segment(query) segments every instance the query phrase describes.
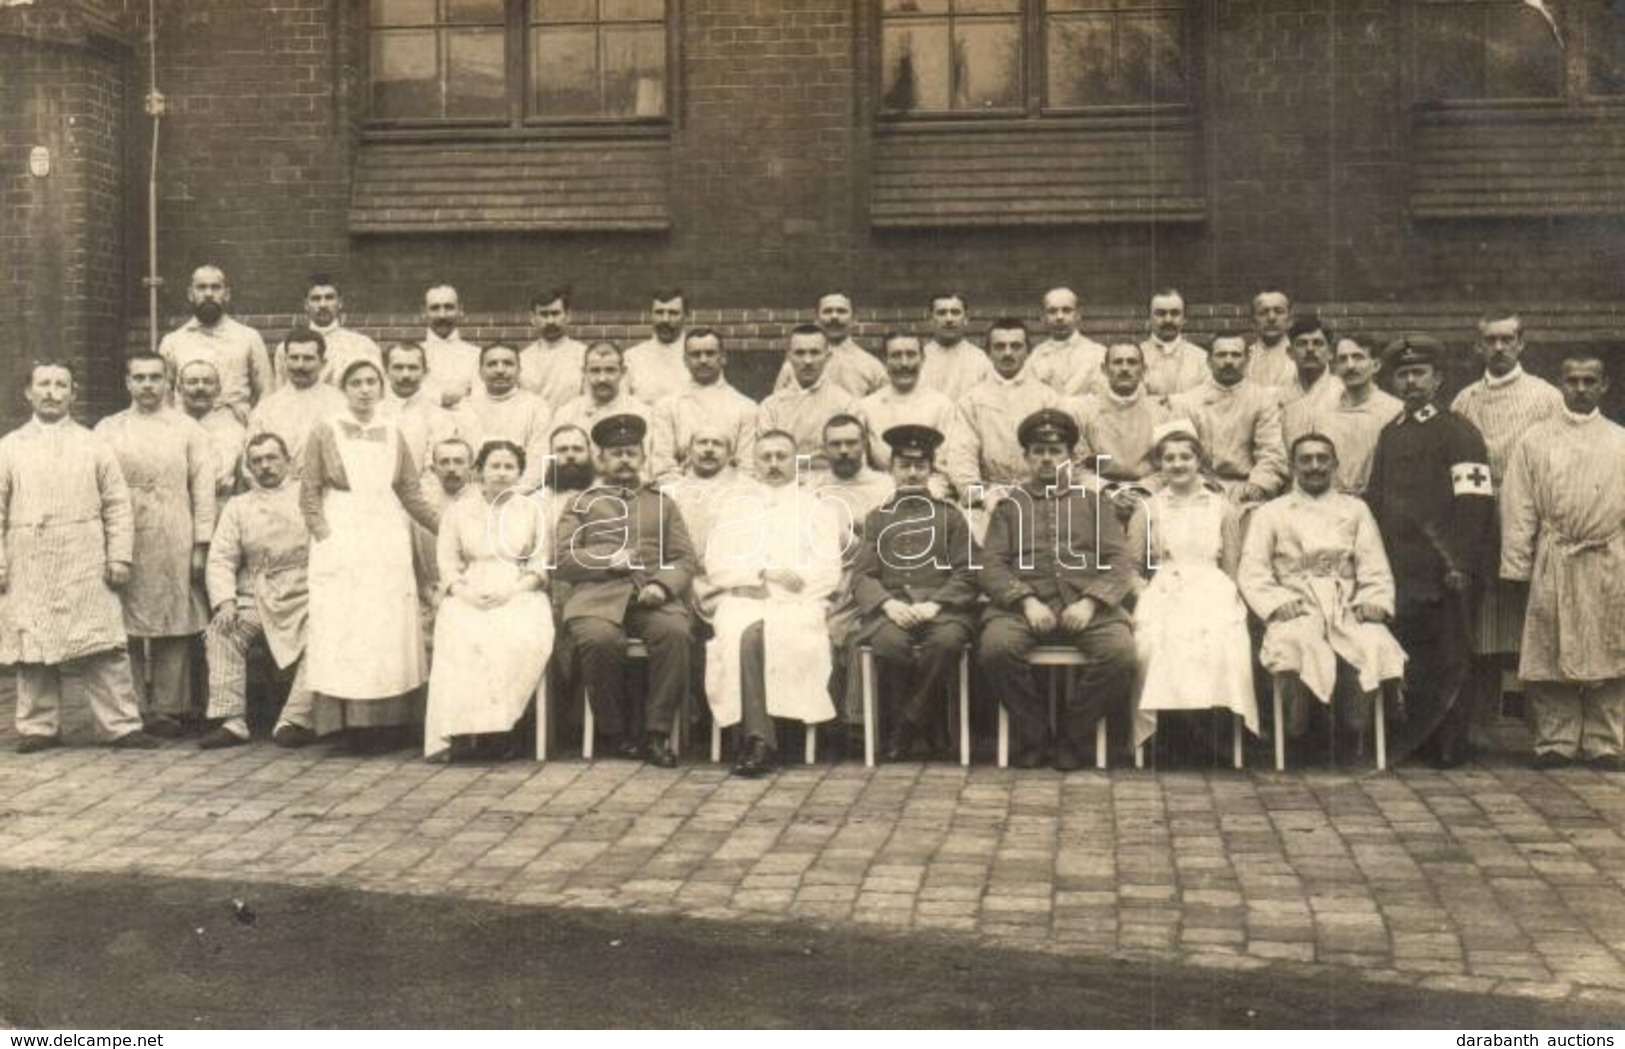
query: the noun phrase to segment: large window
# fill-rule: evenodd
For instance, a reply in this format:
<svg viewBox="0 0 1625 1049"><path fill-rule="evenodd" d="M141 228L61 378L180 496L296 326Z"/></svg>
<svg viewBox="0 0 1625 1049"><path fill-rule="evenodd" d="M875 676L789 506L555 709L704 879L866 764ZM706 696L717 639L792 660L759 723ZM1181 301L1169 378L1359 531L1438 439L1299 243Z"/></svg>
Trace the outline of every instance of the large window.
<svg viewBox="0 0 1625 1049"><path fill-rule="evenodd" d="M1625 7L1610 0L1548 0L1544 7L1550 18L1525 0L1418 0L1414 8L1416 100L1426 103L1478 103L1579 100L1625 94Z"/></svg>
<svg viewBox="0 0 1625 1049"><path fill-rule="evenodd" d="M368 30L370 118L381 123L437 123L525 124L555 122L635 122L664 120L668 112L669 44L667 0L370 0Z"/></svg>
<svg viewBox="0 0 1625 1049"><path fill-rule="evenodd" d="M1014 117L1066 114L1112 107L1179 107L1192 102L1190 43L1193 29L1190 3L1167 0L882 0L880 114L889 118L992 115Z"/></svg>

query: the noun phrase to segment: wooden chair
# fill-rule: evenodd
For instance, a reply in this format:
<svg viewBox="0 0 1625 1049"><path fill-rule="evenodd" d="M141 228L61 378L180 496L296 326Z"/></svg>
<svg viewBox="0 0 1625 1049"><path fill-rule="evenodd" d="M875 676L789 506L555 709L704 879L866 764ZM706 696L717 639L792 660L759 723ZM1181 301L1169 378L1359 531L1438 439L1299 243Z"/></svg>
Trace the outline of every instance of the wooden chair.
<svg viewBox="0 0 1625 1049"><path fill-rule="evenodd" d="M1274 722L1275 762L1276 771L1284 771L1286 766L1286 736L1284 718L1284 705L1287 682L1282 675L1272 675L1272 701ZM1374 704L1373 731L1377 771L1385 771L1387 767L1385 709L1385 690L1379 689Z"/></svg>
<svg viewBox="0 0 1625 1049"><path fill-rule="evenodd" d="M1048 700L1052 729L1060 702L1060 688L1064 687L1069 695L1074 685L1075 668L1085 664L1082 654L1069 645L1038 645L1027 657L1028 664L1034 667L1061 668L1062 674L1049 674ZM1007 768L1009 761L1009 715L1001 699L998 709L997 762L998 768ZM1107 718L1103 715L1096 724L1096 769L1107 769Z"/></svg>
<svg viewBox="0 0 1625 1049"><path fill-rule="evenodd" d="M1233 767L1238 770L1244 769L1244 736L1246 731L1245 719L1236 713L1233 717L1233 732L1232 745ZM1145 768L1146 750L1151 738L1135 747L1135 769ZM1160 711L1152 712L1157 718L1160 727ZM1152 739L1156 738L1154 733Z"/></svg>
<svg viewBox="0 0 1625 1049"><path fill-rule="evenodd" d="M868 644L858 647L863 713L865 767L874 768L878 736L878 716L876 700L876 672L873 650ZM958 670L957 711L960 765L968 767L970 763L970 646L966 645L961 651Z"/></svg>
<svg viewBox="0 0 1625 1049"><path fill-rule="evenodd" d="M536 692L536 755L539 762L547 760L553 717L552 705L548 701L548 675L544 674ZM594 757L595 741L595 721L590 696L584 692L583 736L581 753L582 759L591 761ZM626 660L645 661L649 658L647 647L641 639L629 638L627 643ZM671 745L674 752L680 753L681 733L683 718L681 714L674 721L670 735Z"/></svg>

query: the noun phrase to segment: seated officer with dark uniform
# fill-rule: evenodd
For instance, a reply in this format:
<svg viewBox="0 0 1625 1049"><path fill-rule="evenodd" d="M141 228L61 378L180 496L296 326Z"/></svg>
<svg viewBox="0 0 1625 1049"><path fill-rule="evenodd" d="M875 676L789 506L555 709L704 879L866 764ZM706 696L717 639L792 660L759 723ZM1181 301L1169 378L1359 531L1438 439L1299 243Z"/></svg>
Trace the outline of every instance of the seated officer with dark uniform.
<svg viewBox="0 0 1625 1049"><path fill-rule="evenodd" d="M867 517L854 574L854 593L862 618L855 642L871 646L883 681L910 682L909 689L877 687L877 695L906 694L906 702L884 753L887 761L926 757L947 748L942 717L933 717L933 700L940 704L942 688L974 630L978 592L973 565L973 541L968 524L956 505L931 495L929 484L944 435L931 427L911 424L892 427L881 436L891 450L891 471L896 493Z"/></svg>
<svg viewBox="0 0 1625 1049"><path fill-rule="evenodd" d="M1073 645L1084 657L1074 692L1063 699L1053 765L1064 772L1083 767L1087 743L1098 719L1111 712L1111 723L1126 727L1137 658L1128 614L1119 606L1132 589L1133 560L1114 512L1103 508L1095 493L1073 478L1070 466L1079 438L1079 427L1066 412L1046 408L1023 419L1018 432L1030 479L993 510L984 544L980 585L991 601L978 646L978 662L990 689L1009 711L1015 740L1014 765L1028 769L1044 762L1048 731L1047 710L1026 657L1040 643Z"/></svg>
<svg viewBox="0 0 1625 1049"><path fill-rule="evenodd" d="M561 612L566 641L610 753L670 769L677 761L667 739L674 719L683 708L691 672L690 621L683 598L695 570L695 553L675 502L644 483L646 421L634 414L613 414L596 422L590 436L598 451L598 482L570 500L560 514L554 544L555 579L571 586ZM642 639L648 650L649 697L643 718L633 717L625 697L625 661L628 635ZM634 735L639 721L647 735L646 747Z"/></svg>

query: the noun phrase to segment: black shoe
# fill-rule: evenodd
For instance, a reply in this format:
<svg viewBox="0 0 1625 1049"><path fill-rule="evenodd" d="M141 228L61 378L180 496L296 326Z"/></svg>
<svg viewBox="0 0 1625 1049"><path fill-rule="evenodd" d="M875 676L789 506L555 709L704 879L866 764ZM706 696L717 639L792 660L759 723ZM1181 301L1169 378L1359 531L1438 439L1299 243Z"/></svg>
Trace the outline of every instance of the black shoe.
<svg viewBox="0 0 1625 1049"><path fill-rule="evenodd" d="M758 736L751 736L746 741L739 757L732 770L732 774L745 778L755 778L766 774L772 770L775 764L772 753L765 740Z"/></svg>
<svg viewBox="0 0 1625 1049"><path fill-rule="evenodd" d="M1574 760L1570 757L1555 751L1538 752L1529 763L1529 768L1536 770L1549 770L1567 767L1573 764Z"/></svg>
<svg viewBox="0 0 1625 1049"><path fill-rule="evenodd" d="M904 719L896 727L892 739L885 749L882 757L885 762L900 762L920 760L926 755L928 749L919 726L910 720Z"/></svg>
<svg viewBox="0 0 1625 1049"><path fill-rule="evenodd" d="M610 737L606 741L605 751L613 758L625 760L640 761L645 757L643 748L636 740L629 738Z"/></svg>
<svg viewBox="0 0 1625 1049"><path fill-rule="evenodd" d="M1084 769L1086 765L1083 755L1077 747L1063 743L1057 748L1052 767L1059 772L1070 772Z"/></svg>
<svg viewBox="0 0 1625 1049"><path fill-rule="evenodd" d="M1611 773L1617 773L1625 771L1625 758L1618 754L1592 756L1586 760L1587 767L1595 771Z"/></svg>
<svg viewBox="0 0 1625 1049"><path fill-rule="evenodd" d="M197 740L197 745L201 750L220 749L246 745L251 741L246 737L240 736L221 725Z"/></svg>
<svg viewBox="0 0 1625 1049"><path fill-rule="evenodd" d="M672 769L677 767L678 761L676 754L671 748L669 739L664 733L650 733L644 749L644 760L650 765L664 769Z"/></svg>
<svg viewBox="0 0 1625 1049"><path fill-rule="evenodd" d="M1017 751L1012 757L1010 762L1013 767L1019 769L1036 769L1046 764L1044 747L1036 747Z"/></svg>
<svg viewBox="0 0 1625 1049"><path fill-rule="evenodd" d="M149 736L167 740L181 738L186 735L186 727L181 721L168 715L156 714L144 720L143 731Z"/></svg>
<svg viewBox="0 0 1625 1049"><path fill-rule="evenodd" d="M23 735L17 742L15 746L15 752L23 755L36 753L64 746L59 736L53 735Z"/></svg>
<svg viewBox="0 0 1625 1049"><path fill-rule="evenodd" d="M161 746L160 740L144 731L137 730L118 737L109 742L109 746L116 749L147 750L156 749Z"/></svg>
<svg viewBox="0 0 1625 1049"><path fill-rule="evenodd" d="M284 723L277 726L273 732L272 741L278 747L289 749L296 749L304 747L314 742L317 738L315 732L302 726L291 723Z"/></svg>

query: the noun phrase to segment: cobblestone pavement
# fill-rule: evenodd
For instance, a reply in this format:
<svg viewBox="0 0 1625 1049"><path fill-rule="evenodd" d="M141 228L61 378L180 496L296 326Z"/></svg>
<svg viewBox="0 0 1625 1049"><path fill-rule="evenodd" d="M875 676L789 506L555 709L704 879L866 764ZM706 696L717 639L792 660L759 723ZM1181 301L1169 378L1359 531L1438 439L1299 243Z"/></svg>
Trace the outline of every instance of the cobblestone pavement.
<svg viewBox="0 0 1625 1049"><path fill-rule="evenodd" d="M324 746L291 753L264 744L210 753L180 742L151 753L86 746L18 757L9 728L0 737L0 866L314 884L507 902L942 932L1040 951L1169 959L1234 970L1334 966L1363 979L1618 1005L1625 991L1625 778L1580 769L1538 773L1508 764L1446 773L1418 770L1360 777L1326 772L1022 772L940 765L794 767L758 782L730 779L719 765L686 764L673 773L624 762L428 766L410 752L358 758Z"/></svg>

